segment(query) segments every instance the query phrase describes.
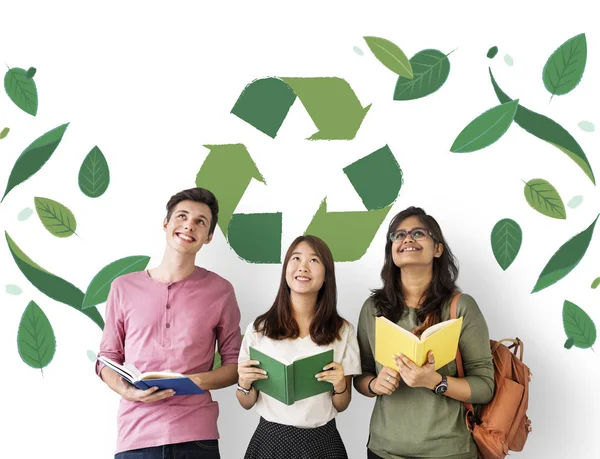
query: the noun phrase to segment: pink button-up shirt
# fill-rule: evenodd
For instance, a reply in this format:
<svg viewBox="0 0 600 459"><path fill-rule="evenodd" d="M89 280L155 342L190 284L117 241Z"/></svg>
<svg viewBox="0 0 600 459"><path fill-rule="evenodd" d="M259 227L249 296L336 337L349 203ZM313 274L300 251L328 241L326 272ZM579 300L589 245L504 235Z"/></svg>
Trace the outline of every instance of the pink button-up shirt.
<svg viewBox="0 0 600 459"><path fill-rule="evenodd" d="M106 307L105 326L98 356L107 357L119 363L131 363L142 372L168 369L183 374L206 372L212 369L216 341L224 364L236 364L241 344L240 314L232 284L214 273L196 266L195 272L183 280L167 284L152 279L146 271L127 274L116 279L112 284ZM118 435L116 453L141 448L198 440L215 439L219 437L217 427L218 403L212 400L210 392L201 395L175 396L151 404L121 400L118 415ZM103 365L98 363L95 370L99 374Z"/></svg>

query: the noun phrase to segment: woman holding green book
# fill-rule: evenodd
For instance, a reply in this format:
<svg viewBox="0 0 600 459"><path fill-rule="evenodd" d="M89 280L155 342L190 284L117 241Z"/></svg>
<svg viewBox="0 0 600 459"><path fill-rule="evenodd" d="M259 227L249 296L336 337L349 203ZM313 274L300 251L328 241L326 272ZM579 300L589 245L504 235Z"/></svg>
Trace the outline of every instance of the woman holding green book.
<svg viewBox="0 0 600 459"><path fill-rule="evenodd" d="M452 361L435 371L435 355L429 351L426 363L419 367L404 355L394 355L394 366L384 366L375 360L376 350L376 318L382 316L401 327L418 335L431 326L450 319L450 303L457 291L456 281L458 270L455 260L436 220L419 208L409 207L395 216L390 223L385 250L385 259L381 274L383 287L375 290L363 305L359 318L358 335L362 366L362 375L354 379L355 388L366 397L377 397L371 419L367 455L369 459L435 458L454 459L476 459L477 449L465 422L464 403L485 404L491 400L494 390L494 372L486 322L475 300L470 295L462 294L457 301L457 316L463 319L458 346L462 355L465 377L458 379L456 362Z"/></svg>
<svg viewBox="0 0 600 459"><path fill-rule="evenodd" d="M249 325L245 333L239 357L237 400L246 410L256 406L261 419L246 452L245 459L299 459L309 457L313 459L345 459L347 454L335 423L337 413L345 410L351 401L351 376L361 372L358 345L353 326L337 313L337 292L333 258L330 249L321 239L309 235L296 238L286 253L277 296L271 308Z"/></svg>

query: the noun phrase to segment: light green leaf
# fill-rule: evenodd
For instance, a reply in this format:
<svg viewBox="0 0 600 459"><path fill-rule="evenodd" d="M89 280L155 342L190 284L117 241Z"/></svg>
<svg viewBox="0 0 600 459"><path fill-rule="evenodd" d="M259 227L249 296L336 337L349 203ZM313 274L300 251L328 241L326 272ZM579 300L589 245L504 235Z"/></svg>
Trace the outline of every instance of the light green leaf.
<svg viewBox="0 0 600 459"><path fill-rule="evenodd" d="M524 191L525 198L531 207L542 214L557 219L566 219L566 212L564 204L557 190L547 181L543 179L533 179L525 184Z"/></svg>
<svg viewBox="0 0 600 459"><path fill-rule="evenodd" d="M413 78L411 79L401 76L398 78L393 97L394 100L412 100L424 97L433 93L442 87L448 77L450 70L450 63L448 57L439 50L431 49L426 49L415 54L409 61L413 72Z"/></svg>
<svg viewBox="0 0 600 459"><path fill-rule="evenodd" d="M572 344L577 347L582 349L591 348L596 340L596 328L594 323L587 313L575 304L565 300L563 307L563 323L565 332L568 338L573 340Z"/></svg>
<svg viewBox="0 0 600 459"><path fill-rule="evenodd" d="M568 203L567 205L568 207L573 209L578 207L583 201L583 196L579 195L572 197L571 199Z"/></svg>
<svg viewBox="0 0 600 459"><path fill-rule="evenodd" d="M592 122L586 121L582 121L578 123L579 128L585 132L594 132L595 130L595 126Z"/></svg>
<svg viewBox="0 0 600 459"><path fill-rule="evenodd" d="M100 196L105 192L109 185L110 179L110 174L108 164L103 154L96 145L89 153L84 160L79 171L79 186L82 192L89 197L96 198Z"/></svg>
<svg viewBox="0 0 600 459"><path fill-rule="evenodd" d="M65 132L68 126L68 122L42 135L27 147L21 154L13 167L3 196L1 202L12 189L26 180L34 174L39 171L52 155L60 143Z"/></svg>
<svg viewBox="0 0 600 459"><path fill-rule="evenodd" d="M8 134L10 132L10 128L6 127L1 130L3 131L0 131L0 140L5 138Z"/></svg>
<svg viewBox="0 0 600 459"><path fill-rule="evenodd" d="M94 351L90 350L87 350L87 353L86 353L89 360L93 363L95 363L97 359L96 355L97 355Z"/></svg>
<svg viewBox="0 0 600 459"><path fill-rule="evenodd" d="M144 270L149 263L150 257L146 256L130 256L114 261L103 268L94 276L87 289L82 304L82 310L85 310L96 305L106 302L112 282L119 276L130 273Z"/></svg>
<svg viewBox="0 0 600 459"><path fill-rule="evenodd" d="M555 50L546 63L543 70L543 81L546 88L552 95L563 95L568 93L574 89L580 82L585 69L587 57L587 44L585 34L582 33L568 40Z"/></svg>
<svg viewBox="0 0 600 459"><path fill-rule="evenodd" d="M367 44L377 59L385 66L393 72L408 79L413 79L413 72L412 67L408 59L402 50L396 45L390 41L382 38L369 36L364 38Z"/></svg>
<svg viewBox="0 0 600 459"><path fill-rule="evenodd" d="M47 366L52 360L54 356L56 348L56 341L53 329L47 317L35 302L31 301L28 305L23 315L19 326L17 339L18 351L23 361L32 368L41 369Z"/></svg>
<svg viewBox="0 0 600 459"><path fill-rule="evenodd" d="M47 198L35 197L34 200L37 213L43 225L53 235L62 238L69 237L75 233L77 225L75 217L69 209L60 203Z"/></svg>
<svg viewBox="0 0 600 459"><path fill-rule="evenodd" d="M20 68L12 68L7 71L4 80L4 84L6 92L15 105L27 113L33 116L37 115L38 103L38 96L35 81L27 76L27 71Z"/></svg>
<svg viewBox="0 0 600 459"><path fill-rule="evenodd" d="M513 58L509 55L507 53L504 57L504 59L505 63L509 66L513 66L514 64Z"/></svg>
<svg viewBox="0 0 600 459"><path fill-rule="evenodd" d="M22 289L19 286L11 284L7 284L5 288L7 293L13 295L19 295L22 293Z"/></svg>
<svg viewBox="0 0 600 459"><path fill-rule="evenodd" d="M455 140L450 149L451 152L457 153L472 152L486 147L497 141L509 128L515 116L518 106L518 99L510 102L504 103L486 111L468 124L461 132Z"/></svg>
<svg viewBox="0 0 600 459"><path fill-rule="evenodd" d="M24 208L24 209L20 211L17 217L18 220L20 221L24 221L30 218L33 213L33 210L30 208Z"/></svg>
<svg viewBox="0 0 600 459"><path fill-rule="evenodd" d="M591 287L592 289L596 289L600 284L600 277L598 277L592 282Z"/></svg>
<svg viewBox="0 0 600 459"><path fill-rule="evenodd" d="M491 236L491 243L494 256L501 268L505 270L510 266L515 259L520 249L522 242L522 231L520 227L514 220L506 218L497 222L492 231Z"/></svg>

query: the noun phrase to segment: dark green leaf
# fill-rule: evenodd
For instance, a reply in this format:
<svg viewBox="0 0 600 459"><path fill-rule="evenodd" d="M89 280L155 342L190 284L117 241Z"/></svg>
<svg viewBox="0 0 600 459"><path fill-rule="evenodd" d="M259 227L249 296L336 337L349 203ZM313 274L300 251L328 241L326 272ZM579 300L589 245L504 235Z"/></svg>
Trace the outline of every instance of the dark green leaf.
<svg viewBox="0 0 600 459"><path fill-rule="evenodd" d="M368 36L364 38L370 49L378 60L391 71L399 75L408 79L413 79L413 71L410 62L402 50L396 45L390 41L383 38Z"/></svg>
<svg viewBox="0 0 600 459"><path fill-rule="evenodd" d="M565 301L563 307L563 319L564 329L567 337L573 340L573 346L584 349L592 347L596 339L596 328L594 323L587 313L576 305L568 301Z"/></svg>
<svg viewBox="0 0 600 459"><path fill-rule="evenodd" d="M497 141L509 128L515 116L518 106L518 100L514 100L497 106L488 110L469 123L461 132L455 140L449 151L456 153L472 152L486 147Z"/></svg>
<svg viewBox="0 0 600 459"><path fill-rule="evenodd" d="M549 261L540 275L532 291L534 293L543 290L563 278L573 270L579 263L585 254L590 243L598 216L593 223L586 229L562 245Z"/></svg>
<svg viewBox="0 0 600 459"><path fill-rule="evenodd" d="M565 349L571 349L574 343L574 339L572 338L568 338L565 343L564 346Z"/></svg>
<svg viewBox="0 0 600 459"><path fill-rule="evenodd" d="M440 51L432 49L428 49L419 52L412 57L409 62L413 71L413 78L409 79L402 76L399 77L394 92L394 100L412 100L424 97L435 92L443 86L450 72L450 63L448 57Z"/></svg>
<svg viewBox="0 0 600 459"><path fill-rule="evenodd" d="M60 143L69 123L66 123L44 134L27 147L21 154L13 167L3 196L1 202L12 189L26 180L34 174L39 171L52 155Z"/></svg>
<svg viewBox="0 0 600 459"><path fill-rule="evenodd" d="M15 105L27 113L34 116L37 114L38 104L38 96L35 82L32 78L28 78L26 70L19 68L12 68L7 71L4 80L4 84L6 92Z"/></svg>
<svg viewBox="0 0 600 459"><path fill-rule="evenodd" d="M96 145L89 153L84 160L79 171L79 186L82 192L87 196L92 198L96 198L102 195L108 188L110 180L110 176L109 167L105 157L99 148Z"/></svg>
<svg viewBox="0 0 600 459"><path fill-rule="evenodd" d="M574 89L580 82L585 69L587 57L587 44L585 34L582 33L568 40L555 50L546 63L543 70L543 81L546 88L552 95L563 95L568 93Z"/></svg>
<svg viewBox="0 0 600 459"><path fill-rule="evenodd" d="M104 321L97 308L89 308L83 311L81 307L84 297L83 292L75 286L61 278L50 273L38 265L27 256L16 244L9 235L5 231L5 234L9 249L14 260L20 270L23 274L36 288L49 297L59 302L66 304L83 313L91 319L102 329L104 326Z"/></svg>
<svg viewBox="0 0 600 459"><path fill-rule="evenodd" d="M496 260L502 269L505 270L510 266L515 259L520 249L522 242L522 231L519 225L514 220L506 218L497 222L492 231L491 238L492 251Z"/></svg>
<svg viewBox="0 0 600 459"><path fill-rule="evenodd" d="M547 181L543 179L532 179L525 184L524 191L525 198L531 207L542 214L557 219L566 219L566 212L564 204L557 190Z"/></svg>
<svg viewBox="0 0 600 459"><path fill-rule="evenodd" d="M31 67L27 70L26 74L26 77L30 79L34 77L37 71L36 68L32 67Z"/></svg>
<svg viewBox="0 0 600 459"><path fill-rule="evenodd" d="M563 152L581 168L591 181L595 184L595 178L590 164L583 150L571 134L560 125L551 119L543 115L539 114L519 105L514 120L518 125L531 134L549 143ZM489 70L490 77L495 92L500 102L505 103L512 100L498 85L490 68Z"/></svg>
<svg viewBox="0 0 600 459"><path fill-rule="evenodd" d="M35 302L31 301L28 305L23 315L19 326L17 339L18 351L23 361L32 368L41 369L47 366L52 360L54 356L56 348L56 341L53 329L47 317Z"/></svg>
<svg viewBox="0 0 600 459"><path fill-rule="evenodd" d="M488 58L492 59L496 56L498 52L498 48L497 46L493 46L488 50L487 55Z"/></svg>
<svg viewBox="0 0 600 459"><path fill-rule="evenodd" d="M96 305L106 302L112 282L119 276L130 273L144 270L149 263L150 257L146 256L130 256L114 261L103 268L94 276L87 289L81 305L83 311Z"/></svg>
<svg viewBox="0 0 600 459"><path fill-rule="evenodd" d="M44 227L53 235L60 238L65 238L77 233L75 233L77 225L75 217L71 211L62 204L53 200L47 198L35 197L34 200L37 213Z"/></svg>

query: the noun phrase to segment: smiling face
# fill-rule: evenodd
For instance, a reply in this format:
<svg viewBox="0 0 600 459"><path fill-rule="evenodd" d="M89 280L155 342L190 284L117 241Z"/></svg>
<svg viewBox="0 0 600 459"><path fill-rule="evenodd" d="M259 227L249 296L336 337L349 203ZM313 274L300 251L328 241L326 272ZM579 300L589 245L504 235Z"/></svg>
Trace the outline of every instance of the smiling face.
<svg viewBox="0 0 600 459"><path fill-rule="evenodd" d="M325 278L325 267L323 262L308 243L303 241L294 248L291 256L286 267L286 281L291 295L296 294L304 295L308 294L316 296L323 285Z"/></svg>
<svg viewBox="0 0 600 459"><path fill-rule="evenodd" d="M183 255L195 255L201 248L205 244L209 243L213 237L209 233L211 214L210 208L206 204L188 200L178 203L171 215L169 220L165 219L163 225L166 235L167 244L170 248Z"/></svg>
<svg viewBox="0 0 600 459"><path fill-rule="evenodd" d="M432 266L434 258L440 257L443 251L443 246L433 240L429 232L421 221L417 216L411 216L401 221L394 231L398 231L403 230L410 233L402 240L395 240L392 245L391 251L394 264L400 268L405 268L411 266Z"/></svg>

